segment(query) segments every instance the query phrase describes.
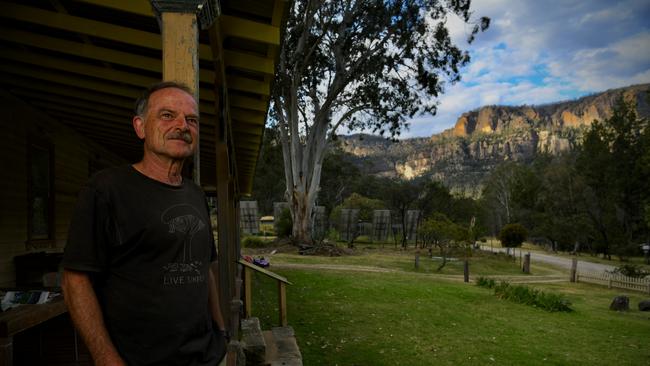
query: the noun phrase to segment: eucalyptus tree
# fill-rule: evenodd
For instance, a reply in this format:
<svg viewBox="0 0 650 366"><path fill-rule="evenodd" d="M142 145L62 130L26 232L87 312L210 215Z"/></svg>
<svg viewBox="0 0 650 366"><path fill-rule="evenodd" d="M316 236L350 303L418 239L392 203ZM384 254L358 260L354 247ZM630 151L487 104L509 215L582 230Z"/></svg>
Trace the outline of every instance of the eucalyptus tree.
<svg viewBox="0 0 650 366"><path fill-rule="evenodd" d="M377 0L373 1L349 0L295 0L289 7L274 85L271 116L280 133L285 170L286 192L294 222L293 235L297 241L310 241L309 230L311 211L319 189L323 159L328 143L328 136L334 136L343 126L350 130L367 130L396 137L407 124L406 119L420 113L436 113L436 96L442 93L445 82L454 82L460 79L459 68L469 62L469 55L454 44L447 28L447 19L457 15L464 23L470 25L467 36L470 43L476 34L489 26L489 18L472 19L469 0Z"/></svg>

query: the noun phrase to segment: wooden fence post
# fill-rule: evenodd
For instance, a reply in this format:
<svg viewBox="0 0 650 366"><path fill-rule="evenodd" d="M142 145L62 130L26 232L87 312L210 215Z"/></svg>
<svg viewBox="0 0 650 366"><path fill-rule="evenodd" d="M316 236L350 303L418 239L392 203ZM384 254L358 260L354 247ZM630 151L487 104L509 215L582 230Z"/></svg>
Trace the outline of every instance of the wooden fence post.
<svg viewBox="0 0 650 366"><path fill-rule="evenodd" d="M469 261L466 259L464 262L464 282L469 282Z"/></svg>
<svg viewBox="0 0 650 366"><path fill-rule="evenodd" d="M287 309L286 290L286 286L284 282L278 280L279 287L279 291L278 300L279 300L280 326L286 327L288 325L287 318Z"/></svg>
<svg viewBox="0 0 650 366"><path fill-rule="evenodd" d="M530 274L530 257L531 257L530 253L528 253L524 256L523 271L524 273L529 274Z"/></svg>
<svg viewBox="0 0 650 366"><path fill-rule="evenodd" d="M572 261L572 263L570 275L570 282L577 282L577 258L573 258Z"/></svg>
<svg viewBox="0 0 650 366"><path fill-rule="evenodd" d="M245 293L244 297L245 305L245 317L249 319L252 315L252 270L248 268L244 267L244 287Z"/></svg>
<svg viewBox="0 0 650 366"><path fill-rule="evenodd" d="M612 278L611 276L612 275L608 276L608 288L611 289L612 287Z"/></svg>

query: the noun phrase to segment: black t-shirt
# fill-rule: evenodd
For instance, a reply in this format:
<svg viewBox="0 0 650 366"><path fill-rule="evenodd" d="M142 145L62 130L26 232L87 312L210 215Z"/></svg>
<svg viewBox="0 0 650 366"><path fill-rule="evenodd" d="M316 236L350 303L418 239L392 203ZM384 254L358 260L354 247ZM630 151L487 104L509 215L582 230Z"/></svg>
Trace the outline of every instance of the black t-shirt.
<svg viewBox="0 0 650 366"><path fill-rule="evenodd" d="M116 348L129 365L216 365L225 352L225 341L221 335L213 331L212 320L208 308L208 273L210 264L216 256L205 195L194 183L184 181L181 186L171 186L144 176L130 165L102 171L95 175L80 193L75 212L72 219L63 261L64 268L88 272L91 276L107 329Z"/></svg>

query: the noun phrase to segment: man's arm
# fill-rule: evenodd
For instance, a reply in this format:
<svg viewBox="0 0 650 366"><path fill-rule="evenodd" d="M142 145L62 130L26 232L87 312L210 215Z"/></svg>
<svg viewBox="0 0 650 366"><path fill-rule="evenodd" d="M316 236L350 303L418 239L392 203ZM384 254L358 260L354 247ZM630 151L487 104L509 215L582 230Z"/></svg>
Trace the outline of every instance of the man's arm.
<svg viewBox="0 0 650 366"><path fill-rule="evenodd" d="M212 269L216 267L216 262L214 262L209 271L209 278L208 282L209 290L209 309L211 313L213 319L217 324L220 330L226 330L220 306L219 292L218 290L215 271Z"/></svg>
<svg viewBox="0 0 650 366"><path fill-rule="evenodd" d="M63 273L62 285L65 302L73 322L89 350L96 365L106 366L110 365L121 366L126 365L115 348L106 329L103 319L102 313L96 295L89 277L86 273L75 271L65 269Z"/></svg>

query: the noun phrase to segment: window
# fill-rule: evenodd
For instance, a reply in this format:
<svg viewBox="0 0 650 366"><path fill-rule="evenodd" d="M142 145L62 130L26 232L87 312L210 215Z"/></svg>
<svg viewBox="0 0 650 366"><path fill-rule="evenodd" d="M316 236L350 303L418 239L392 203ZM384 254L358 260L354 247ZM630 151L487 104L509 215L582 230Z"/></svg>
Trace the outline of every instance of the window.
<svg viewBox="0 0 650 366"><path fill-rule="evenodd" d="M54 247L54 219L53 215L54 211L54 199L53 148L49 142L31 140L28 145L28 157L27 161L28 165L28 180L28 249L50 247Z"/></svg>

